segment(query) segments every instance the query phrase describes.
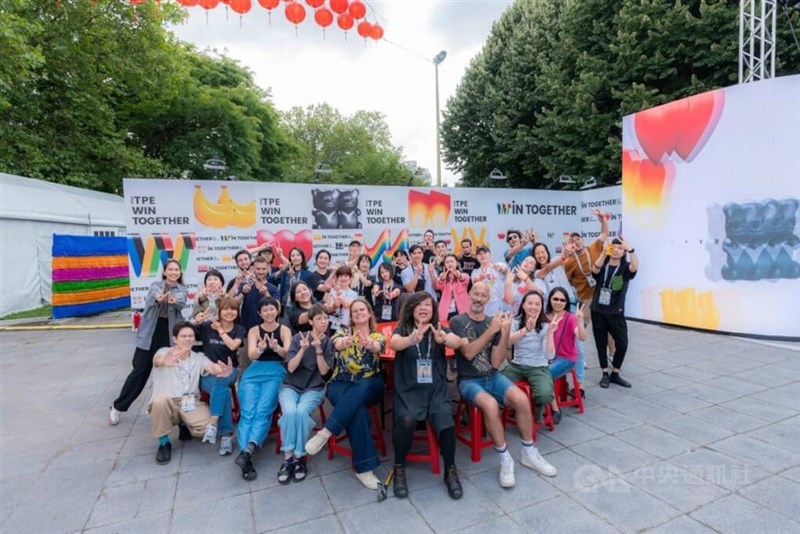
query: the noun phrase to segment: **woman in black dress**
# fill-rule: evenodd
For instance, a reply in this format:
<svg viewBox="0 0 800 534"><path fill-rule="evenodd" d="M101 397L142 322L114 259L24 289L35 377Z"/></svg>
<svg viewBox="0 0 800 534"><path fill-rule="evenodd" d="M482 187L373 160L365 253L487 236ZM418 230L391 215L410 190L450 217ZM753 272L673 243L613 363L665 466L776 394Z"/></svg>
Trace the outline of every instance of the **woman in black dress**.
<svg viewBox="0 0 800 534"><path fill-rule="evenodd" d="M452 404L447 387L445 347L458 348L461 343L460 338L439 328L438 311L431 295L425 292L418 292L408 298L401 310L398 325L391 338L390 346L396 353L394 364L394 423L393 440L395 455L394 495L400 498L406 497L408 493L405 465L406 457L410 449L418 422L428 420L436 431L445 466L445 482L450 498L459 499L463 494L455 462L455 434Z"/></svg>

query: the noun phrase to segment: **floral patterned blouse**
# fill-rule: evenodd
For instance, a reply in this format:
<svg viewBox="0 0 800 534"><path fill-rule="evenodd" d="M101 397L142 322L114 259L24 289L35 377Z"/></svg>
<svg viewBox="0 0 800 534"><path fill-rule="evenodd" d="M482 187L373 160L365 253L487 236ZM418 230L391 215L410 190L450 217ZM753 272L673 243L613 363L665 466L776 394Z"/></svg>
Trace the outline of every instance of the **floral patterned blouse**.
<svg viewBox="0 0 800 534"><path fill-rule="evenodd" d="M331 380L335 380L351 382L370 377L378 373L380 354L384 351L386 344L385 335L373 331L369 336L371 340L381 343L381 349L377 354L359 346L358 335L355 334L351 345L342 350L337 351L334 364L333 374ZM348 336L347 329L339 329L332 338L335 344L337 339Z"/></svg>

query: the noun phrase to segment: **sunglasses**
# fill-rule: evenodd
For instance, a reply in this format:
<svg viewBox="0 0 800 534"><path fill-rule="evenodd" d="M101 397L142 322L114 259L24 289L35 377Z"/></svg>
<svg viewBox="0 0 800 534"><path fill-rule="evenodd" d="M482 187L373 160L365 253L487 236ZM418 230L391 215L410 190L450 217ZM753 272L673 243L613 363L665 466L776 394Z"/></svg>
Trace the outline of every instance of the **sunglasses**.
<svg viewBox="0 0 800 534"><path fill-rule="evenodd" d="M560 302L567 302L566 299L553 297L552 299L551 297L551 301Z"/></svg>

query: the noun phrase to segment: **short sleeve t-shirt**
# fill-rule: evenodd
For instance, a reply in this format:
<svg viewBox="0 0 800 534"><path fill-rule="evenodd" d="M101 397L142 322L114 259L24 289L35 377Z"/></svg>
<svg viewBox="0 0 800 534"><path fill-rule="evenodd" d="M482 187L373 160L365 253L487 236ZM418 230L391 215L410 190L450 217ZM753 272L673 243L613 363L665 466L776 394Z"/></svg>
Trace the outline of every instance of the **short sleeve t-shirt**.
<svg viewBox="0 0 800 534"><path fill-rule="evenodd" d="M323 300L325 296L326 292L317 290L318 287L326 282L330 273L330 269L326 273L322 274L317 271L311 273L308 278L308 285L311 287L314 297L318 302Z"/></svg>
<svg viewBox="0 0 800 534"><path fill-rule="evenodd" d="M528 332L517 342L515 346L513 362L516 364L534 367L543 367L548 365L548 360L545 351L546 340L549 324L543 323L540 332L533 330ZM511 332L516 332L520 330L519 319L514 319L512 323Z"/></svg>
<svg viewBox="0 0 800 534"><path fill-rule="evenodd" d="M491 351L500 341L501 335L499 331L487 346L482 348L480 352L470 361L463 356L460 349L456 351L457 370L459 379L484 377L492 375L496 371L491 362ZM466 314L461 314L451 318L450 327L453 333L462 338L466 338L471 342L479 338L488 328L492 318L488 315L481 321L475 321Z"/></svg>
<svg viewBox="0 0 800 534"><path fill-rule="evenodd" d="M185 394L193 394L199 397L199 379L204 368L212 363L203 353L191 352L187 360L179 360L177 367L153 367L152 374L152 388L151 403L156 397L163 396L171 398L181 397ZM157 351L156 356L166 354L171 348L166 347Z"/></svg>
<svg viewBox="0 0 800 534"><path fill-rule="evenodd" d="M603 242L597 239L589 246L567 258L564 267L570 283L576 290L581 301L587 301L592 299L595 291L588 281L592 276L591 270L594 263L603 252Z"/></svg>
<svg viewBox="0 0 800 534"><path fill-rule="evenodd" d="M200 337L203 343L203 351L205 355L211 362L216 363L220 361L225 362L230 358L234 367L238 367L239 364L236 350L231 350L227 347L217 331L211 327L211 322L204 322L199 327L200 333ZM242 326L237 324L227 333L231 339L240 339L243 344L246 337L246 329Z"/></svg>
<svg viewBox="0 0 800 534"><path fill-rule="evenodd" d="M593 275L596 281L596 285L594 297L591 304L591 311L613 315L623 315L626 295L629 283L629 281L635 277L636 272L630 272L630 264L627 260L623 258L618 266L609 265L610 257L605 262L599 273ZM600 304L599 299L603 288L611 289L609 305Z"/></svg>
<svg viewBox="0 0 800 534"><path fill-rule="evenodd" d="M462 255L459 259L460 270L470 275L474 269L479 268L479 262L475 256L466 256Z"/></svg>

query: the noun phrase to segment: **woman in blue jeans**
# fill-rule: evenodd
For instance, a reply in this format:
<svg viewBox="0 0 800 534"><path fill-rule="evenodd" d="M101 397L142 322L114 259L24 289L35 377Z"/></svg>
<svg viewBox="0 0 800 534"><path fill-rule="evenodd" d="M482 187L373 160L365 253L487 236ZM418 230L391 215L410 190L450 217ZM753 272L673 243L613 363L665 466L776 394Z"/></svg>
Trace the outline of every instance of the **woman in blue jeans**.
<svg viewBox="0 0 800 534"><path fill-rule="evenodd" d="M213 363L232 361L233 370L226 378L209 375L200 377L200 389L209 394L209 408L211 417L202 440L203 443L216 443L217 435L221 435L219 454L223 456L233 454L232 397L230 387L238 377L238 364L237 351L242 344L246 335L244 327L235 323L239 313L239 303L232 297L223 296L216 302L216 314L210 309L200 313L195 317L204 354Z"/></svg>
<svg viewBox="0 0 800 534"><path fill-rule="evenodd" d="M334 360L334 349L332 341L325 335L328 327L328 316L322 304L314 304L307 313L312 330L308 332L295 334L285 358L287 369L279 394L279 401L282 413L279 423L284 461L278 473L278 481L282 484L287 484L292 481L299 482L306 478L305 444L314 425L311 415L323 401L325 384L323 376L329 372Z"/></svg>
<svg viewBox="0 0 800 534"><path fill-rule="evenodd" d="M256 479L257 473L252 462L252 456L256 449L262 445L271 425L273 413L277 405L278 393L286 371L283 363L291 342L291 332L288 327L277 322L281 309L280 303L272 297L264 297L259 303L258 311L263 323L251 328L248 334L248 353L251 363L242 375L238 388L241 407L241 416L238 426L237 439L241 451L235 462L241 469L243 479L250 481Z"/></svg>
<svg viewBox="0 0 800 534"><path fill-rule="evenodd" d="M333 376L328 385L327 396L334 408L324 428L312 437L304 447L309 456L318 453L332 436L337 436L346 430L353 454L353 463L357 478L369 489L377 489L379 482L373 471L380 463L371 434L367 407L379 403L384 395L384 383L378 369L380 353L385 349L385 337L376 331L376 325L372 310L367 301L360 297L352 300L349 327L341 329L333 335L334 346L337 352L334 362Z"/></svg>
<svg viewBox="0 0 800 534"><path fill-rule="evenodd" d="M549 294L546 309L548 321L559 323L554 332L555 357L549 365L551 377L555 380L567 374L571 369L575 368L578 358L577 343L585 341L588 336L584 324L583 304L579 303L577 310L574 315L569 312L569 296L566 289L562 287L554 287ZM553 418L556 425L561 419L561 414L555 396L551 403ZM578 384L573 386L576 392L580 389L580 379Z"/></svg>

